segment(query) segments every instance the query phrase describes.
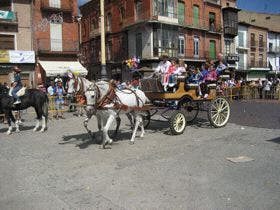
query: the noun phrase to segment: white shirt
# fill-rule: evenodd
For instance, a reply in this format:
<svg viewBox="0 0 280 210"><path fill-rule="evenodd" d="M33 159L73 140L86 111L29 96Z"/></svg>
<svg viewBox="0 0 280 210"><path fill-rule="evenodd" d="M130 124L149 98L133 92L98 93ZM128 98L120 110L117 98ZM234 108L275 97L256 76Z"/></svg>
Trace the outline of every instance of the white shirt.
<svg viewBox="0 0 280 210"><path fill-rule="evenodd" d="M272 84L270 81L266 81L268 82L265 84L264 90L266 91L270 91L270 88Z"/></svg>
<svg viewBox="0 0 280 210"><path fill-rule="evenodd" d="M155 71L157 73L166 73L171 65L171 62L170 61L166 61L164 64L162 60L158 65Z"/></svg>
<svg viewBox="0 0 280 210"><path fill-rule="evenodd" d="M54 90L52 86L50 86L47 88L47 92L50 93L48 94L52 96L54 94Z"/></svg>
<svg viewBox="0 0 280 210"><path fill-rule="evenodd" d="M175 70L173 74L181 75L182 73L186 73L186 71L185 67L181 66L179 66L178 68L177 66L176 72Z"/></svg>
<svg viewBox="0 0 280 210"><path fill-rule="evenodd" d="M55 81L55 83L60 82L62 82L62 79L60 78L56 78Z"/></svg>

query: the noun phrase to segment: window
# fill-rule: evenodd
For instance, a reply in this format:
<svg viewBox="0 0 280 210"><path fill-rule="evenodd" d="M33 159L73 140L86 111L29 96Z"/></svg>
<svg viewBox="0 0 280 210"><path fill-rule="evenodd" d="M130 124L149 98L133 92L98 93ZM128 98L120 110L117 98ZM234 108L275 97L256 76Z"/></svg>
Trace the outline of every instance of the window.
<svg viewBox="0 0 280 210"><path fill-rule="evenodd" d="M254 33L251 33L250 37L251 35L251 48L256 46L255 35Z"/></svg>
<svg viewBox="0 0 280 210"><path fill-rule="evenodd" d="M110 61L112 60L111 54L112 50L112 41L109 40L107 43L107 54L106 52L107 56L107 60Z"/></svg>
<svg viewBox="0 0 280 210"><path fill-rule="evenodd" d="M106 27L107 25L106 31L111 31L112 23L112 17L111 13L108 13L106 20Z"/></svg>
<svg viewBox="0 0 280 210"><path fill-rule="evenodd" d="M56 24L50 23L50 36L51 40L49 41L51 41L50 46L51 44L51 51L62 51L62 24Z"/></svg>
<svg viewBox="0 0 280 210"><path fill-rule="evenodd" d="M245 47L244 42L244 32L238 32L238 42L240 47Z"/></svg>
<svg viewBox="0 0 280 210"><path fill-rule="evenodd" d="M185 3L183 2L178 2L178 20L180 24L184 24L185 22Z"/></svg>
<svg viewBox="0 0 280 210"><path fill-rule="evenodd" d="M250 57L250 61L251 67L254 67L255 65L255 53L251 53Z"/></svg>
<svg viewBox="0 0 280 210"><path fill-rule="evenodd" d="M264 45L264 39L263 35L259 35L259 47L260 49L258 50L263 51Z"/></svg>
<svg viewBox="0 0 280 210"><path fill-rule="evenodd" d="M210 54L210 59L214 60L215 58L216 60L216 42L213 40L211 40L210 43L209 48L210 46L209 50L210 52L209 56Z"/></svg>
<svg viewBox="0 0 280 210"><path fill-rule="evenodd" d="M229 40L225 40L225 50L226 54L230 54L231 53L231 49L230 51L231 47L231 41Z"/></svg>
<svg viewBox="0 0 280 210"><path fill-rule="evenodd" d="M178 41L178 46L179 52L178 50L179 55L184 56L185 54L185 37L182 35L180 35Z"/></svg>
<svg viewBox="0 0 280 210"><path fill-rule="evenodd" d="M264 61L263 56L263 54L259 54L259 67L263 67L264 66L264 62L262 61Z"/></svg>
<svg viewBox="0 0 280 210"><path fill-rule="evenodd" d="M158 15L163 16L174 18L178 17L177 16L175 12L177 9L175 4L176 4L174 0L158 0L158 9L157 7L158 11ZM154 6L156 6L155 3Z"/></svg>
<svg viewBox="0 0 280 210"><path fill-rule="evenodd" d="M197 5L193 5L193 24L196 26L200 25L199 24L199 7Z"/></svg>
<svg viewBox="0 0 280 210"><path fill-rule="evenodd" d="M120 17L121 23L125 18L125 11L124 7L122 7L119 9L120 13Z"/></svg>
<svg viewBox="0 0 280 210"><path fill-rule="evenodd" d="M49 6L55 8L61 8L61 0L49 0Z"/></svg>
<svg viewBox="0 0 280 210"><path fill-rule="evenodd" d="M216 17L215 13L210 12L209 15L209 25L210 29L209 27L210 31L216 31L215 27Z"/></svg>
<svg viewBox="0 0 280 210"><path fill-rule="evenodd" d="M245 68L244 54L239 53L241 54L239 54L238 69L240 69L244 70Z"/></svg>
<svg viewBox="0 0 280 210"><path fill-rule="evenodd" d="M164 28L154 28L153 31L153 52L154 56L161 56L162 54L166 54L170 57L176 57L178 52L178 31L176 30L171 30L167 28L163 27Z"/></svg>
<svg viewBox="0 0 280 210"><path fill-rule="evenodd" d="M136 20L140 19L143 11L143 4L142 0L137 0L136 3L135 7L136 15Z"/></svg>
<svg viewBox="0 0 280 210"><path fill-rule="evenodd" d="M136 56L141 58L142 56L142 33L137 33L136 36Z"/></svg>
<svg viewBox="0 0 280 210"><path fill-rule="evenodd" d="M14 35L8 35L0 34L0 49L3 50L14 50L15 48L15 46Z"/></svg>
<svg viewBox="0 0 280 210"><path fill-rule="evenodd" d="M273 50L273 43L269 43L269 52L272 52Z"/></svg>
<svg viewBox="0 0 280 210"><path fill-rule="evenodd" d="M199 37L194 37L194 57L199 57Z"/></svg>

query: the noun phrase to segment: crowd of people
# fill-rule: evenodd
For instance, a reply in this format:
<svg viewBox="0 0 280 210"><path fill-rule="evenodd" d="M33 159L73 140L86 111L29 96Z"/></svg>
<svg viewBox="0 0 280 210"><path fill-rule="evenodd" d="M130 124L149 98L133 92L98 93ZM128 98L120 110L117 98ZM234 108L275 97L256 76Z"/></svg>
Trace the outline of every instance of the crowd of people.
<svg viewBox="0 0 280 210"><path fill-rule="evenodd" d="M170 90L176 91L176 78L183 75L186 79L185 82L191 84L197 84L198 86L199 93L198 97L202 97L207 98L209 93L207 89L207 85L212 83L216 83L219 77L227 67L223 59L223 55L220 53L218 56L218 61L211 60L205 63L199 68L192 66L188 67L183 60L180 60L176 58L173 58L169 61L168 57L163 54L162 59L155 70L153 76L160 78L162 84L165 92Z"/></svg>

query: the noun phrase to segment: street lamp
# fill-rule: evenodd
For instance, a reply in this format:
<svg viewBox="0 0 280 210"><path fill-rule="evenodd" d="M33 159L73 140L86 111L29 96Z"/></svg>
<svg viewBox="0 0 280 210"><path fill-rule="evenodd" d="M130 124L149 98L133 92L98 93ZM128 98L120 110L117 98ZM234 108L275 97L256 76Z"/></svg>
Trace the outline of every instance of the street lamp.
<svg viewBox="0 0 280 210"><path fill-rule="evenodd" d="M109 78L108 77L106 67L106 62L105 45L105 26L104 9L104 0L100 0L100 10L101 26L100 25L101 33L101 79L105 80Z"/></svg>

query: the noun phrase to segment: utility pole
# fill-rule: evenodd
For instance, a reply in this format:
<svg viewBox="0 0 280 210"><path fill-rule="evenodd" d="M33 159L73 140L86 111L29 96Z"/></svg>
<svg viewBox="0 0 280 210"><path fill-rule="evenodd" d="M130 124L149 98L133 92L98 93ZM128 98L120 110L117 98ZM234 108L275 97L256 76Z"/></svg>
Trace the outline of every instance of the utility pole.
<svg viewBox="0 0 280 210"><path fill-rule="evenodd" d="M101 26L100 25L101 33L101 79L105 79L104 80L108 79L108 76L106 68L106 62L105 45L105 26L104 9L104 0L100 0L100 10Z"/></svg>

